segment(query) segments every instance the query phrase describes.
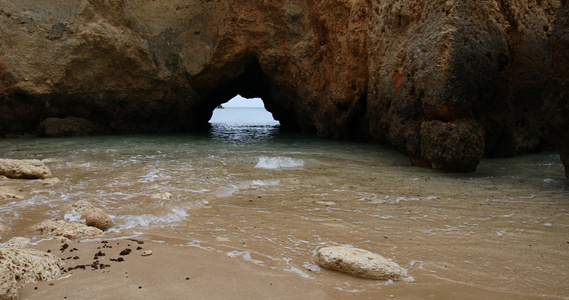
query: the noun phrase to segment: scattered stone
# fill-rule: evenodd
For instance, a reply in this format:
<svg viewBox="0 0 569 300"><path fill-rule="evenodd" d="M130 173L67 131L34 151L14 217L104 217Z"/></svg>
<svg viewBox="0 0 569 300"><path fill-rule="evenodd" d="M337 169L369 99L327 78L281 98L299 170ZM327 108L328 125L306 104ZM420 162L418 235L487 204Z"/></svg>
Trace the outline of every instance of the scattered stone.
<svg viewBox="0 0 569 300"><path fill-rule="evenodd" d="M65 211L69 214L74 214L81 215L86 212L90 211L97 212L102 212L103 210L94 206L90 203L86 201L81 200L73 203L65 207Z"/></svg>
<svg viewBox="0 0 569 300"><path fill-rule="evenodd" d="M24 197L23 195L16 190L11 188L5 187L0 187L0 200L17 199L23 199Z"/></svg>
<svg viewBox="0 0 569 300"><path fill-rule="evenodd" d="M47 178L42 180L42 184L45 185L53 185L61 183L61 180L55 177L51 177L53 178Z"/></svg>
<svg viewBox="0 0 569 300"><path fill-rule="evenodd" d="M152 198L162 200L169 200L173 198L173 194L166 192L162 193L156 193L152 195Z"/></svg>
<svg viewBox="0 0 569 300"><path fill-rule="evenodd" d="M103 231L97 228L77 223L72 223L66 222L62 220L56 221L51 220L47 220L35 225L30 228L32 232L35 232L40 234L71 239L79 237L92 237L101 235Z"/></svg>
<svg viewBox="0 0 569 300"><path fill-rule="evenodd" d="M325 268L347 273L355 276L374 279L397 279L406 275L404 270L396 264L386 259L380 255L362 249L342 247L328 247L319 249L316 256L316 264Z"/></svg>
<svg viewBox="0 0 569 300"><path fill-rule="evenodd" d="M141 256L148 256L152 255L152 251L150 250L146 250L141 252Z"/></svg>
<svg viewBox="0 0 569 300"><path fill-rule="evenodd" d="M10 178L37 179L41 179L48 178L52 176L50 169L42 162L39 160L24 160L4 159L0 159L0 175L4 175Z"/></svg>
<svg viewBox="0 0 569 300"><path fill-rule="evenodd" d="M104 231L107 230L113 226L113 223L109 215L101 211L87 211L82 214L81 218L85 219L86 223L87 226L91 226L99 229Z"/></svg>
<svg viewBox="0 0 569 300"><path fill-rule="evenodd" d="M55 255L35 249L16 249L0 248L0 266L5 267L19 283L31 283L39 281L48 281L57 278L60 274L60 270L63 266L63 262Z"/></svg>
<svg viewBox="0 0 569 300"><path fill-rule="evenodd" d="M15 277L12 273L7 267L4 263L0 263L0 299L5 300L14 300L20 298L18 297L17 282Z"/></svg>
<svg viewBox="0 0 569 300"><path fill-rule="evenodd" d="M93 256L95 256L95 260L96 259L99 257L107 255L101 251L99 251Z"/></svg>
<svg viewBox="0 0 569 300"><path fill-rule="evenodd" d="M28 238L22 237L14 237L2 245L2 248L20 249L24 249L29 247L32 241Z"/></svg>
<svg viewBox="0 0 569 300"><path fill-rule="evenodd" d="M123 262L124 260L124 258L120 257L116 259L111 258L111 259L108 260L115 262Z"/></svg>
<svg viewBox="0 0 569 300"><path fill-rule="evenodd" d="M122 256L129 255L131 253L132 249L131 249L128 248L123 250L118 254Z"/></svg>

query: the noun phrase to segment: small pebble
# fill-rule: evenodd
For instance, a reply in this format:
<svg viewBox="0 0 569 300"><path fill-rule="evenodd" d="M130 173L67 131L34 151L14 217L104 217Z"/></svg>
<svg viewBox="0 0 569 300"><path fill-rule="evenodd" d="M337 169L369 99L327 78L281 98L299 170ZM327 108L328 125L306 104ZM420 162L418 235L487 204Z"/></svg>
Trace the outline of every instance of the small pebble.
<svg viewBox="0 0 569 300"><path fill-rule="evenodd" d="M150 250L146 250L141 252L141 256L148 256L152 255L152 251Z"/></svg>

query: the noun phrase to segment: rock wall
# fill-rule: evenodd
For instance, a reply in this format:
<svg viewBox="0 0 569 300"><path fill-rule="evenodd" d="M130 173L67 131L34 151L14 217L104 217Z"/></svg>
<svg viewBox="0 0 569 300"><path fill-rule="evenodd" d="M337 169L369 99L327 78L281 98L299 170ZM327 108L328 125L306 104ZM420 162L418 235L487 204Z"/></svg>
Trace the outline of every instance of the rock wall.
<svg viewBox="0 0 569 300"><path fill-rule="evenodd" d="M545 103L543 107L543 114L547 122L547 126L551 137L554 141L560 154L561 159L565 167L565 173L569 183L569 79L569 5L564 1L564 5L559 11L557 21L553 29L550 46L550 51L547 56L549 59L546 68L549 79L545 94Z"/></svg>
<svg viewBox="0 0 569 300"><path fill-rule="evenodd" d="M262 97L266 107L284 127L314 133L322 137L342 139L352 138L381 141L408 155L413 164L451 171L473 171L483 156L512 156L548 147L549 138L541 111L544 101L566 103L567 86L561 78L565 69L552 72L547 54L554 51L566 61L567 53L561 50L564 38L561 19L566 8L566 0L541 0L461 1L457 0L383 1L355 0L314 1L297 0L275 1L211 0L193 1L179 0L157 1L142 0L72 1L2 0L0 11L0 134L7 136L38 134L53 136L104 133L187 131L205 127L214 108L239 93L246 97ZM556 93L545 91L549 83L556 85ZM564 140L551 135L558 145Z"/></svg>
<svg viewBox="0 0 569 300"><path fill-rule="evenodd" d="M370 36L369 41L370 65L368 107L371 123L371 131L375 136L386 140L409 155L414 163L441 169L467 171L475 169L482 156L513 156L540 148L544 135L542 118L539 112L542 104L541 95L545 81L543 72L546 49L560 1L383 1L374 3L373 16L370 20Z"/></svg>

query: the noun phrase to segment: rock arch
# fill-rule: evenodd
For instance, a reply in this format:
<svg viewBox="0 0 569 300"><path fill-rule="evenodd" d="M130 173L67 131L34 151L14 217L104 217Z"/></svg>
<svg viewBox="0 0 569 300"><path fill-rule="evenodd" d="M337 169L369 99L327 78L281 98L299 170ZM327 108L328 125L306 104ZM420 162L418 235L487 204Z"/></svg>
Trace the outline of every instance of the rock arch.
<svg viewBox="0 0 569 300"><path fill-rule="evenodd" d="M301 0L153 1L144 0L51 2L27 1L26 7L16 0L7 0L0 12L0 135L43 134L69 135L97 133L189 131L203 127L216 106L236 94L261 97L276 119L291 128L337 139L358 138L386 143L409 156L413 164L454 171L473 171L483 156L511 156L543 148L548 142L544 121L549 116L539 114L545 94L552 104L567 94L566 73L559 68L550 76L540 76L554 64L543 58L551 50L562 60L568 56L559 45L567 33L566 23L567 3L560 0L474 1L378 1L356 0L312 1ZM553 134L567 131L557 121L550 124ZM565 143L562 138L554 139L559 145ZM556 92L549 92L549 86L555 86Z"/></svg>

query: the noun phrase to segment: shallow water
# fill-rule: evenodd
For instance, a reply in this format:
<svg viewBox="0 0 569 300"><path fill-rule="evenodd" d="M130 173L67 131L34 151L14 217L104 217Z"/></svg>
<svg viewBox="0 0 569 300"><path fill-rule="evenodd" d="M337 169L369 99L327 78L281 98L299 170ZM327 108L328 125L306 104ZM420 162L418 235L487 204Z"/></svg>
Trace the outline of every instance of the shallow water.
<svg viewBox="0 0 569 300"><path fill-rule="evenodd" d="M60 184L43 185L41 180L0 180L0 187L17 187L26 197L21 200L0 200L0 222L15 228L9 235L26 235L25 227L46 219L73 219L65 211L64 206L79 200L86 200L105 209L113 217L116 227L106 235L120 236L143 235L166 241L176 247L195 247L208 251L218 252L281 272L289 272L304 280L314 280L343 292L357 293L381 288L386 285L409 283L363 280L341 275L333 277L313 264L313 256L319 247L337 245L359 247L381 254L407 269L408 275L418 281L446 281L519 296L545 296L564 299L569 296L568 274L569 242L569 190L566 186L563 169L557 154L538 154L509 159L484 159L475 173L465 174L446 173L410 166L406 157L379 145L331 141L298 134L280 134L277 123L269 119L251 122L249 117L255 110L225 108L223 115L235 114L228 123L219 123L214 117L210 134L113 136L58 139L0 139L1 158L28 159L45 159Z"/></svg>

